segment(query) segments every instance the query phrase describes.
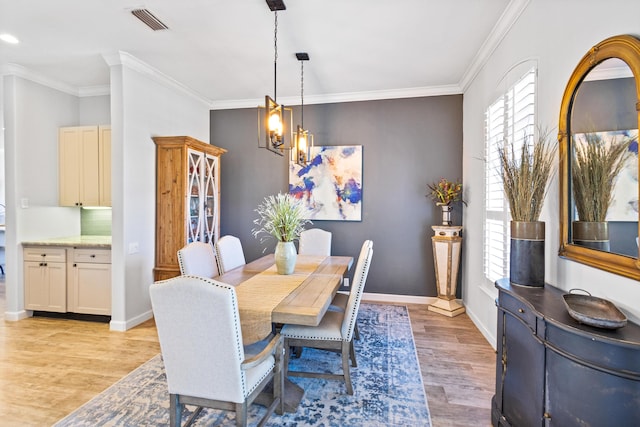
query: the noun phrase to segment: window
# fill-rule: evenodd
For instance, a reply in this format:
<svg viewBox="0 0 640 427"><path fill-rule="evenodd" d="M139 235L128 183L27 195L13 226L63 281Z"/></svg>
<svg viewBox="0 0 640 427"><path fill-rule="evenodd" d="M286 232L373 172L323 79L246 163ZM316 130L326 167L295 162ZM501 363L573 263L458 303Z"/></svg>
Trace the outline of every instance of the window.
<svg viewBox="0 0 640 427"><path fill-rule="evenodd" d="M523 140L533 141L535 126L535 103L536 67L529 69L522 77L489 106L485 114L485 190L484 259L484 275L491 283L500 278L509 276L510 217L507 199L504 194L500 173L500 163L498 151L499 147L520 146Z"/></svg>

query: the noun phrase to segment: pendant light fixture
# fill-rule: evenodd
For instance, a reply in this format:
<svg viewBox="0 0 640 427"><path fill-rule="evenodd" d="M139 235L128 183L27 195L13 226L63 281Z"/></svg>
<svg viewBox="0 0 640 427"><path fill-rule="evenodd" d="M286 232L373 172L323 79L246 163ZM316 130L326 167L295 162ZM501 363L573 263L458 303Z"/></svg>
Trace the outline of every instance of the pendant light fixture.
<svg viewBox="0 0 640 427"><path fill-rule="evenodd" d="M301 67L301 121L296 130L294 148L292 151L292 160L303 167L308 164L310 158L311 150L313 146L313 135L308 130L304 129L304 61L309 61L309 55L305 52L296 53L296 58L300 61Z"/></svg>
<svg viewBox="0 0 640 427"><path fill-rule="evenodd" d="M278 18L277 14L279 10L286 10L286 6L282 0L266 0L267 5L274 14L274 95L272 99L269 95L265 95L265 106L258 106L258 147L265 148L282 156L285 149L290 149L291 145L291 136L286 134L291 131L292 113L291 109L277 103L277 61L278 57L277 42ZM261 145L262 135L264 132L264 146Z"/></svg>

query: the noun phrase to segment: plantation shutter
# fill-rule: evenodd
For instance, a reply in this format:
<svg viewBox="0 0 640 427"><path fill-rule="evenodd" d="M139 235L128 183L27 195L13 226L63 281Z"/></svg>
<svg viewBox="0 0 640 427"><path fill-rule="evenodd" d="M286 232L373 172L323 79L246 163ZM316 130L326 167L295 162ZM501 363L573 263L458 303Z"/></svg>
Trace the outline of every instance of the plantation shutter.
<svg viewBox="0 0 640 427"><path fill-rule="evenodd" d="M484 262L484 275L491 283L500 278L509 276L510 217L508 203L504 193L500 173L499 147L519 147L525 139L532 145L535 128L535 99L536 69L532 68L492 104L488 108L485 113L485 213L483 258Z"/></svg>

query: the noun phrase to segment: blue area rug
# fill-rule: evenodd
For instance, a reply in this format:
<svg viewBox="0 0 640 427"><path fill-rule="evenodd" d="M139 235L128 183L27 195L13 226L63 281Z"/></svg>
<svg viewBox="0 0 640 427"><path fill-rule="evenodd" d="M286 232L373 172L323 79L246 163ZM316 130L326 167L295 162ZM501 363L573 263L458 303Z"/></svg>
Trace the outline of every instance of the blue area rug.
<svg viewBox="0 0 640 427"><path fill-rule="evenodd" d="M403 306L361 304L358 320L361 338L355 344L358 366L351 369L354 395L348 395L342 381L305 378L290 378L306 391L297 412L271 416L266 426L307 426L330 427L358 426L375 427L404 426L431 426L430 417L407 309ZM160 426L169 424L169 399L162 361L158 355L60 421L54 426ZM291 361L290 370L323 370L336 372L340 370L340 356L334 353L304 348L302 357ZM235 426L235 414L205 408L194 424L198 426ZM262 406L252 405L249 415L249 423L254 426L265 411Z"/></svg>

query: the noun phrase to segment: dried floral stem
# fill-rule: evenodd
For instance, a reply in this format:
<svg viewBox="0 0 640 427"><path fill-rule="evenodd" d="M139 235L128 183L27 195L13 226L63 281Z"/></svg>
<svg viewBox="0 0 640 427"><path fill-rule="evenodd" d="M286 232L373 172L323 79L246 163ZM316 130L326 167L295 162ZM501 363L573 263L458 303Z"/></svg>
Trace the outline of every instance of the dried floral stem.
<svg viewBox="0 0 640 427"><path fill-rule="evenodd" d="M277 241L288 242L299 239L300 234L304 229L305 224L312 222L304 217L304 210L300 201L289 194L278 193L276 196L267 196L255 211L259 214L259 218L254 220L254 223L257 227L252 230L252 234L256 237L261 236L261 242L270 237L274 237Z"/></svg>
<svg viewBox="0 0 640 427"><path fill-rule="evenodd" d="M538 221L546 194L549 182L553 174L557 147L549 142L549 131L540 129L537 142L533 146L533 153L526 137L523 142L518 159L512 147L508 148L499 148L499 154L504 190L509 203L512 221Z"/></svg>
<svg viewBox="0 0 640 427"><path fill-rule="evenodd" d="M626 137L621 140L614 139L609 143L605 143L599 134L594 132L584 133L586 143L578 143L574 137L573 142L573 159L571 172L573 196L579 220L584 221L605 221L608 209L612 201L617 176L620 172L629 156L628 148L633 139Z"/></svg>
<svg viewBox="0 0 640 427"><path fill-rule="evenodd" d="M428 187L431 192L426 196L430 196L438 205L447 205L452 202L461 200L462 188L462 183L450 181L442 177L438 182L428 185Z"/></svg>

